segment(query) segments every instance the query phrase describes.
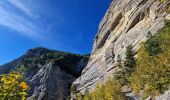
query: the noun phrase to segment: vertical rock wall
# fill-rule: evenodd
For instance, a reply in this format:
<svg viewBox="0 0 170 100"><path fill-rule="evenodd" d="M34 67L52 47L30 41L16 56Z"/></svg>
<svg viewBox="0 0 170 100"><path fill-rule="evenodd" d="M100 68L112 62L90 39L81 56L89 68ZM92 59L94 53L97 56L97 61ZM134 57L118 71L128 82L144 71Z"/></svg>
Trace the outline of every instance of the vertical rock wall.
<svg viewBox="0 0 170 100"><path fill-rule="evenodd" d="M85 93L86 89L90 90L90 91L94 89L97 83L101 81L106 81L109 77L113 75L116 70L116 58L118 54L122 57L123 57L127 46L131 44L136 51L139 46L139 45L142 41L146 41L148 33L154 34L164 27L164 21L167 16L168 16L166 12L164 12L167 7L170 6L170 1L161 3L159 1L155 0L113 0L109 8L101 22L99 26L99 29L94 41L94 44L91 56L87 66L84 69L81 76L73 83L81 93Z"/></svg>

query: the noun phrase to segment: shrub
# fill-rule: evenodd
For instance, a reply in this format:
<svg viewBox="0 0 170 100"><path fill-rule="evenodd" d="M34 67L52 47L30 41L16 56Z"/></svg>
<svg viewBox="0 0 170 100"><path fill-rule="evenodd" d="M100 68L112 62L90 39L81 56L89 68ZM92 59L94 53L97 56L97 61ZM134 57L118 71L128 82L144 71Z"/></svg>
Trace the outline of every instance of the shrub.
<svg viewBox="0 0 170 100"><path fill-rule="evenodd" d="M85 95L83 100L124 100L124 97L121 91L121 86L117 80L110 80L108 81L104 84L100 84L102 83L98 84L98 85L95 90L91 93L89 93Z"/></svg>
<svg viewBox="0 0 170 100"><path fill-rule="evenodd" d="M148 42L144 45L146 49L152 57L153 56L154 56L158 54L162 51L160 45L160 38L161 37L157 36L153 38L152 37L148 40L150 41L146 41Z"/></svg>
<svg viewBox="0 0 170 100"><path fill-rule="evenodd" d="M13 73L7 74L3 74L0 81L0 96L1 100L26 100L27 92L29 88L28 84L25 82L20 79L22 79L22 75L18 73L14 72Z"/></svg>

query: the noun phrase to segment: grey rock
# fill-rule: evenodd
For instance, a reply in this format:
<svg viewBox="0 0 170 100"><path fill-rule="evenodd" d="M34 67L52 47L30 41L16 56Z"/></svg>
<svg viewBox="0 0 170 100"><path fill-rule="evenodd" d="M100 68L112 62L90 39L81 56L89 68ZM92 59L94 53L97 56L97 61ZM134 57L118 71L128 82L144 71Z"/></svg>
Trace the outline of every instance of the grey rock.
<svg viewBox="0 0 170 100"><path fill-rule="evenodd" d="M170 90L168 90L168 91L161 95L156 97L155 100L170 100Z"/></svg>
<svg viewBox="0 0 170 100"><path fill-rule="evenodd" d="M33 93L31 97L27 98L29 99L36 98L38 100L65 100L69 94L68 88L69 90L69 86L72 82L76 78L71 75L62 71L61 70L59 66L56 65L55 66L53 61L50 62L42 67L37 74L33 76L33 77L30 81L31 86L34 86L30 88L34 89L33 90Z"/></svg>
<svg viewBox="0 0 170 100"><path fill-rule="evenodd" d="M169 6L170 1L161 3L159 1L155 0L113 0L110 6L102 20L99 26L98 32L94 40L94 44L90 59L87 65L83 70L81 75L77 80L73 82L77 87L78 91L79 91L83 94L88 89L89 91L93 91L98 83L102 81L103 82L107 81L111 76L113 76L116 71L116 58L119 54L123 60L124 54L126 50L126 47L131 44L133 46L133 50L135 51L139 48L139 44L147 40L147 37L148 33L154 34L164 27L164 24L165 26L164 20L169 18L169 16L165 11L164 13L164 9ZM138 98L138 100L139 100L138 96L133 98Z"/></svg>
<svg viewBox="0 0 170 100"><path fill-rule="evenodd" d="M82 56L64 52L51 50L43 48L36 48L28 51L26 54L19 58L11 62L1 66L0 69L0 74L4 73L8 73L13 70L14 70L19 66L24 64L25 68L26 69L18 71L21 72L24 76L24 80L28 82L30 87L28 100L66 100L67 98L70 94L70 90L69 90L72 83L78 76L80 76L82 70L86 65L88 61L88 56Z"/></svg>

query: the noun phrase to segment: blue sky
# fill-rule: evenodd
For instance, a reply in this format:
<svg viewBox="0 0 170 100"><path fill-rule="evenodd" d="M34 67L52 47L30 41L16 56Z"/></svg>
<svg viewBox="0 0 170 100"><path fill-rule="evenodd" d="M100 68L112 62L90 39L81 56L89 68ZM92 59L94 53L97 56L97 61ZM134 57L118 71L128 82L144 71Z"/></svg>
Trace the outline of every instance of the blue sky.
<svg viewBox="0 0 170 100"><path fill-rule="evenodd" d="M75 53L82 54L86 54L91 52L94 37L97 32L99 23L104 15L111 1L112 0L0 0L0 65L10 61L24 54L28 49L36 47L44 47L52 49L65 51Z"/></svg>

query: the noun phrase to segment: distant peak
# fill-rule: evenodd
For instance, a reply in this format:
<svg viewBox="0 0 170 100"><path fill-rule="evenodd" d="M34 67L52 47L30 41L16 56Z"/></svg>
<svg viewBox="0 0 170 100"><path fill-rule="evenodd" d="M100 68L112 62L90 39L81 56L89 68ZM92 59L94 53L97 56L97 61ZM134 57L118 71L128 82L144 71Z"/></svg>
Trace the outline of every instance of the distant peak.
<svg viewBox="0 0 170 100"><path fill-rule="evenodd" d="M29 50L38 50L36 49L41 50L45 50L43 49L49 50L47 48L41 47L36 47Z"/></svg>
<svg viewBox="0 0 170 100"><path fill-rule="evenodd" d="M39 56L48 52L53 51L46 48L41 47L37 47L35 48L29 49L26 54L26 55L33 56Z"/></svg>

